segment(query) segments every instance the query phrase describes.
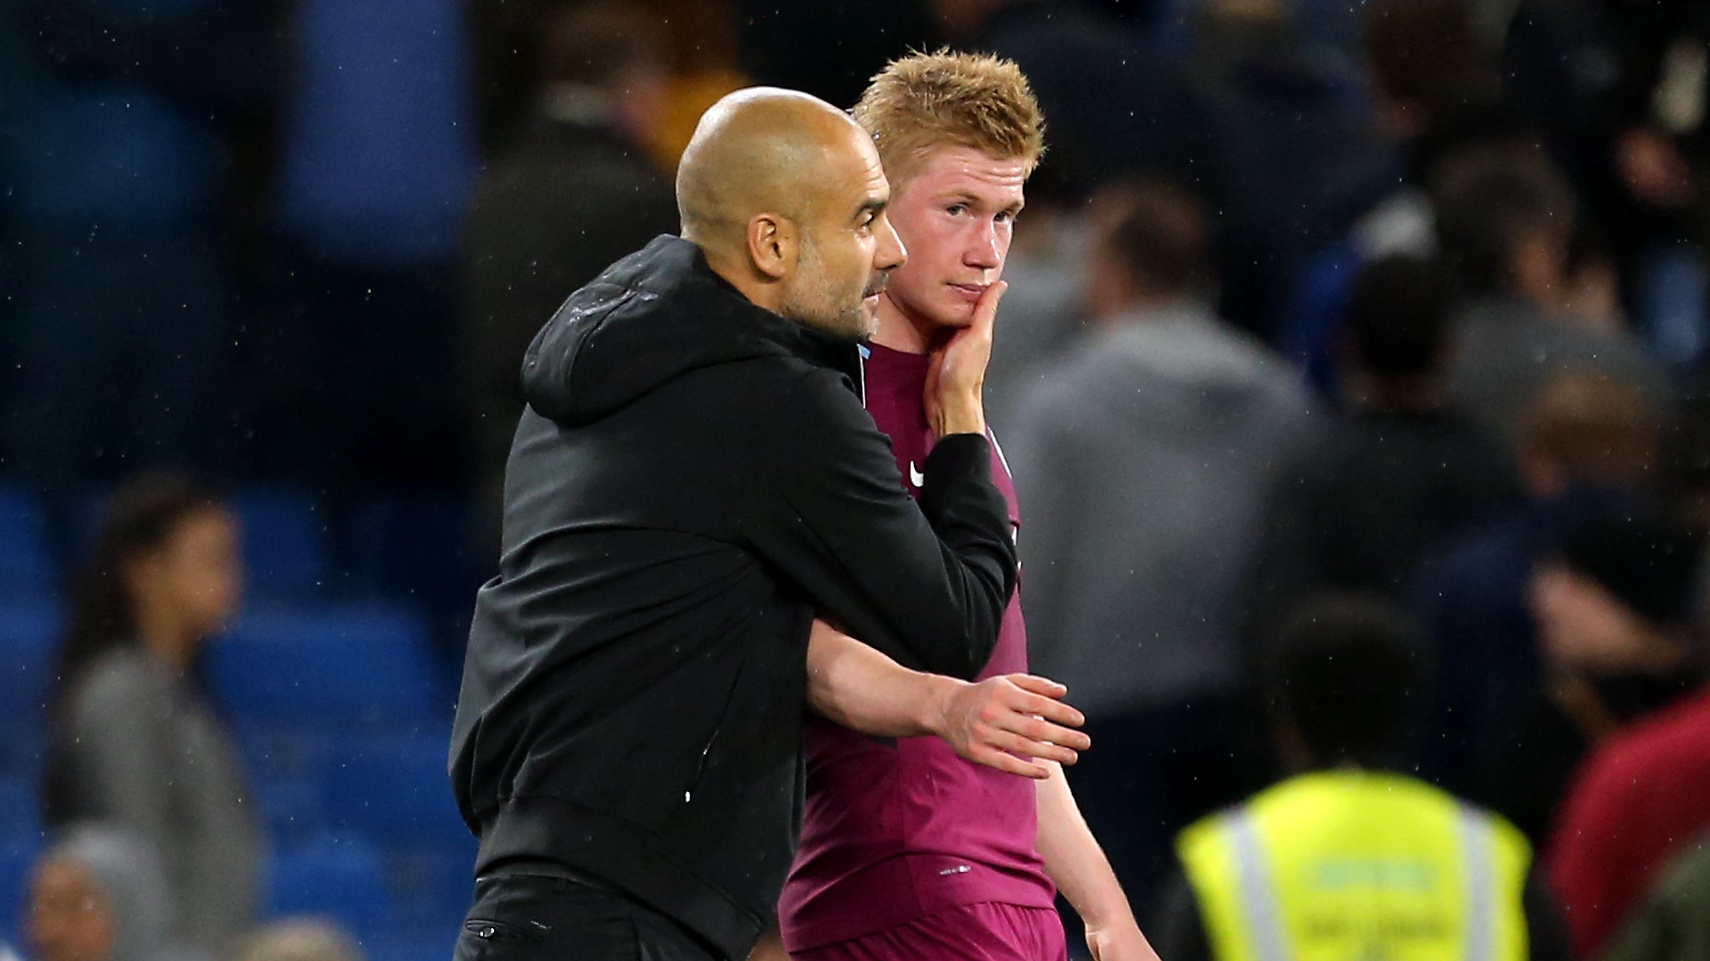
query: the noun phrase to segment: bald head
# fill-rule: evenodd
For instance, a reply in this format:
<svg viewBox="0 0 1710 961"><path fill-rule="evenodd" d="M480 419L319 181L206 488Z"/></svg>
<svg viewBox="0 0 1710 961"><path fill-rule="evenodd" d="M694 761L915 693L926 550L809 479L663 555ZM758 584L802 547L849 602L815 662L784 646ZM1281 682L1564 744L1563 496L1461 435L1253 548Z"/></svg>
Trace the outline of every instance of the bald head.
<svg viewBox="0 0 1710 961"><path fill-rule="evenodd" d="M869 165L877 169L879 161L867 135L842 111L806 93L758 86L738 91L721 99L703 115L680 163L676 187L684 237L708 248L741 245L747 222L756 214L771 213L799 222L815 217L841 184Z"/></svg>
<svg viewBox="0 0 1710 961"><path fill-rule="evenodd" d="M848 336L867 336L872 332L878 292L888 271L901 263L906 255L883 213L891 192L872 138L841 111L810 95L774 88L751 88L726 96L705 113L681 161L676 185L683 237L701 248L710 267L756 304L802 323Z"/></svg>

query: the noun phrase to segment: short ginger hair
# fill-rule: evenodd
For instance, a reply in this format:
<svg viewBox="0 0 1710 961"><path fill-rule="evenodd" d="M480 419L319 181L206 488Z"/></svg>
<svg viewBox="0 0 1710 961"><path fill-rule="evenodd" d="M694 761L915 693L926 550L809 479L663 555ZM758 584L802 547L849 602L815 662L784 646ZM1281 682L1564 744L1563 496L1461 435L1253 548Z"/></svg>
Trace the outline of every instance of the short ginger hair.
<svg viewBox="0 0 1710 961"><path fill-rule="evenodd" d="M892 187L907 181L930 150L948 146L967 147L1004 160L1021 160L1030 176L1044 153L1044 118L1027 79L1014 62L987 55L952 52L947 48L931 53L914 53L890 63L874 77L852 112L855 120L873 137Z"/></svg>

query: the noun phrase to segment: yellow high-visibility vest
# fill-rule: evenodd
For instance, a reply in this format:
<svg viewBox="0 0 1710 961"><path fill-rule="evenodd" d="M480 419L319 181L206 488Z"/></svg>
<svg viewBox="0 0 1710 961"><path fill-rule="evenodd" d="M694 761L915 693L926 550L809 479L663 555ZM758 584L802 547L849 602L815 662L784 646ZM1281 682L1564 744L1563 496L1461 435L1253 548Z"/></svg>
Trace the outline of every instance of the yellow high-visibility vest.
<svg viewBox="0 0 1710 961"><path fill-rule="evenodd" d="M1261 793L1241 807L1199 821L1180 834L1176 845L1197 900L1216 961L1526 961L1528 950L1523 894L1531 858L1530 846L1518 830L1504 820L1411 777L1374 772L1339 770L1299 776Z"/></svg>

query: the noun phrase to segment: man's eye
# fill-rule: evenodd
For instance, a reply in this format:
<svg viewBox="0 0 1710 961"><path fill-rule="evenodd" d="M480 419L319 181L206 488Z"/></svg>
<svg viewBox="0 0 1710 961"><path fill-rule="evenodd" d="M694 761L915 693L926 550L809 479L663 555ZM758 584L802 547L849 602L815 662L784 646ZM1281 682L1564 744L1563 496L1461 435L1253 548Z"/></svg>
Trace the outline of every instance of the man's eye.
<svg viewBox="0 0 1710 961"><path fill-rule="evenodd" d="M967 205L958 203L950 205L946 208L946 212L954 216L959 216L967 211Z"/></svg>

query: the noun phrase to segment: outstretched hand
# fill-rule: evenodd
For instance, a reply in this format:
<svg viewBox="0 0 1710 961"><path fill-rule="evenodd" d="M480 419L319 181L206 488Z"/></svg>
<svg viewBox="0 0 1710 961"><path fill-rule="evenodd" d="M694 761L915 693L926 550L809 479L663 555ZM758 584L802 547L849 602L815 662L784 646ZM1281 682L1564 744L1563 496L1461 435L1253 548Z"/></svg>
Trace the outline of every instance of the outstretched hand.
<svg viewBox="0 0 1710 961"><path fill-rule="evenodd" d="M1041 760L1073 765L1078 758L1078 752L1090 746L1090 738L1075 728L1085 723L1083 714L1060 699L1068 692L1063 685L1045 678L1024 674L1010 674L957 686L942 699L936 731L962 758L1005 772L1042 780L1050 775L1050 767Z"/></svg>

